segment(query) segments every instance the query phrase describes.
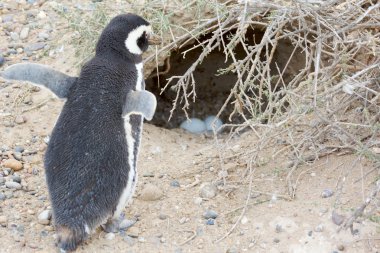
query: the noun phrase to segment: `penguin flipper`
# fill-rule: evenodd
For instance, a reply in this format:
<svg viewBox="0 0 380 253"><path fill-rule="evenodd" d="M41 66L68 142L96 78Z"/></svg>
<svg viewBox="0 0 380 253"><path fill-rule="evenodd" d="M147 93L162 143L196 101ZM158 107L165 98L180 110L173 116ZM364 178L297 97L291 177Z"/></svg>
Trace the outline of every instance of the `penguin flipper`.
<svg viewBox="0 0 380 253"><path fill-rule="evenodd" d="M142 115L145 119L150 120L152 119L155 112L156 107L157 103L155 95L148 91L143 90L141 91L132 91L127 94L126 102L125 103L123 107L123 117L124 117L130 114L137 114Z"/></svg>
<svg viewBox="0 0 380 253"><path fill-rule="evenodd" d="M45 65L38 64L34 63L20 63L12 65L7 68L0 74L3 78L11 80L19 80L28 81L38 86L42 86L49 89L52 92L59 98L67 98L70 89L77 79L77 77L73 77L65 74L61 72L55 70Z"/></svg>

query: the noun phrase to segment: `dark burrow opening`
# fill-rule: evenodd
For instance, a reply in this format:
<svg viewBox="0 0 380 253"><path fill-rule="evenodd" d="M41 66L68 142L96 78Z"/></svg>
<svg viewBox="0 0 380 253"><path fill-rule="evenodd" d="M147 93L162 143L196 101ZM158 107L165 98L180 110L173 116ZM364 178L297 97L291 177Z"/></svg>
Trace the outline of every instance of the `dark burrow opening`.
<svg viewBox="0 0 380 253"><path fill-rule="evenodd" d="M230 72L218 75L218 70L225 69L233 63L232 59L226 59L225 55L222 50L214 49L194 71L195 89L197 95L195 103L191 103L188 113L190 118L198 118L203 120L208 116L215 116L219 112L229 95L238 78L237 73ZM204 41L212 36L212 34L206 34L195 43L182 47L180 50L172 51L164 66L154 70L146 80L146 89L154 93L157 98L157 107L155 115L151 123L157 126L170 129L179 127L182 122L186 120L186 114L181 110L182 105L177 106L170 121L168 121L173 104L173 100L176 95L176 91L169 87L160 94L168 79L173 76L182 76L188 69L198 58L202 51L202 46L187 52L184 58L183 53L195 45ZM305 67L305 55L297 49L294 54L294 46L287 40L281 40L278 44L271 63L271 75L276 75L286 67L283 76L285 84L291 80L299 71ZM246 43L250 45L259 44L264 35L264 31L260 29L248 29L245 38ZM229 103L223 111L220 116L223 123L240 123L244 120L237 114L229 120L230 115L234 109L234 105ZM247 54L242 45L238 44L234 50L235 56L237 60L245 58ZM230 34L224 38L227 42L231 34ZM287 63L290 57L292 57L288 65ZM162 73L158 77L156 73ZM174 81L169 85L175 85ZM259 57L265 57L265 54Z"/></svg>

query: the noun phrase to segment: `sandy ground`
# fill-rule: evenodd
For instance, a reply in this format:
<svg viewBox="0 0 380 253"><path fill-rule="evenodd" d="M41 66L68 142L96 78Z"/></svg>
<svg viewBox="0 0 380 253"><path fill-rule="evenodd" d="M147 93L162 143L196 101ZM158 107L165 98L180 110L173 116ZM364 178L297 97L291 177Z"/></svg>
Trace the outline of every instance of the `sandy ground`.
<svg viewBox="0 0 380 253"><path fill-rule="evenodd" d="M358 232L353 236L350 231L337 232L338 227L331 219L333 211L347 216L369 195L376 173L372 172L363 180L359 180L372 169L366 161L358 161L354 155L329 155L309 165L302 166L295 172L299 177L296 199L288 200L285 179L287 172L284 157L270 158L274 150L268 150L268 161L261 167L248 168L249 162L236 155L242 150L257 144L253 133L247 132L231 141L230 157L224 166L228 168L227 185L220 178L220 162L214 139L203 135L193 135L178 129L164 129L145 123L141 151L138 164L139 182L133 203L125 209L125 218L139 217L137 223L127 231L110 235L98 229L87 242L78 248L77 252L216 252L294 252L378 252L380 247L378 235L379 224L368 220L353 226ZM0 80L0 137L1 159L0 208L0 252L55 252L55 232L52 224L40 224L38 216L42 211L51 209L44 176L43 157L47 140L64 102L52 97L48 91L32 89L30 84ZM62 71L76 72L69 67L74 60L74 53L70 45L65 45L65 51L49 55L49 50L33 52L29 57L23 52L7 55L12 45L16 43L11 37L10 31L20 33L25 23L15 21L11 29L3 22L0 32L1 52L7 60L3 67L19 62L26 57L28 61L49 64ZM10 152L14 152L17 145L25 149L20 158L24 168L16 172L6 169L3 164ZM146 186L153 185L158 188L159 200L145 201L140 196ZM39 33L45 29L42 23L32 29L27 39L20 42L23 47L38 40ZM200 198L200 191L206 182L216 185L216 196L211 198ZM7 11L2 10L2 21L10 12L17 21L26 12L17 6ZM52 31L45 43L55 45L62 39L61 31ZM207 210L212 210L218 213L213 225L208 224L203 215ZM3 183L13 181L16 175L21 179L21 189L11 189ZM334 193L331 197L322 198L322 192L329 189ZM253 181L250 186L247 174L250 168ZM54 12L46 5L45 10L47 14L54 16ZM36 10L38 6L28 6L29 10ZM233 228L232 232L223 239L219 240ZM47 22L36 17L38 23ZM221 141L228 136L221 134Z"/></svg>

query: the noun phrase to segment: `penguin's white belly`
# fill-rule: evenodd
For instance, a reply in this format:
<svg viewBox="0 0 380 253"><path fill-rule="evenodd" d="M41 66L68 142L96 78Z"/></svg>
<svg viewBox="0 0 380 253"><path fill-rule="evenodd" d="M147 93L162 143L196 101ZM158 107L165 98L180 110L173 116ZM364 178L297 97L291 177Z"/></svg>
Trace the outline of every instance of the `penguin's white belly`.
<svg viewBox="0 0 380 253"><path fill-rule="evenodd" d="M137 158L137 153L135 158L134 149L136 141L133 137L132 132L132 127L130 123L130 117L126 116L124 119L124 126L126 138L128 149L128 162L129 168L127 185L125 187L119 200L118 204L112 218L116 219L119 218L121 213L125 207L130 201L134 193L136 186L138 177L137 174L137 170L134 165ZM136 90L140 90L144 89L143 84L143 70L142 72L143 64L141 63L136 64L137 75ZM141 143L142 127L141 123L140 135L138 136L139 140L139 143Z"/></svg>

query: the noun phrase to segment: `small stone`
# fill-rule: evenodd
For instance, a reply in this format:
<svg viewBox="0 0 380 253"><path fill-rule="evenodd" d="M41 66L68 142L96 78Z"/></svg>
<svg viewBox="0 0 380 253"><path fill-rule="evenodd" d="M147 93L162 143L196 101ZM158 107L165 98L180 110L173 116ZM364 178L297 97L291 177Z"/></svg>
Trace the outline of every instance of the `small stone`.
<svg viewBox="0 0 380 253"><path fill-rule="evenodd" d="M182 224L186 223L187 219L186 217L182 217L179 221L180 224Z"/></svg>
<svg viewBox="0 0 380 253"><path fill-rule="evenodd" d="M13 41L18 41L19 40L19 36L18 33L12 32L11 31L10 36Z"/></svg>
<svg viewBox="0 0 380 253"><path fill-rule="evenodd" d="M238 249L236 248L238 247L233 246L227 250L226 253L239 253Z"/></svg>
<svg viewBox="0 0 380 253"><path fill-rule="evenodd" d="M160 214L159 217L160 220L166 220L169 216L165 214Z"/></svg>
<svg viewBox="0 0 380 253"><path fill-rule="evenodd" d="M41 212L38 216L38 222L43 225L49 225L50 221L52 215L51 210L45 210Z"/></svg>
<svg viewBox="0 0 380 253"><path fill-rule="evenodd" d="M7 224L8 220L6 216L5 215L1 215L0 218L0 225L5 226Z"/></svg>
<svg viewBox="0 0 380 253"><path fill-rule="evenodd" d="M156 186L150 183L149 183L145 185L143 191L142 189L140 196L138 197L142 200L147 201L152 201L159 200L163 195L163 193L161 189L160 189Z"/></svg>
<svg viewBox="0 0 380 253"><path fill-rule="evenodd" d="M341 244L337 246L337 249L340 251L344 251L345 249L344 245Z"/></svg>
<svg viewBox="0 0 380 253"><path fill-rule="evenodd" d="M105 239L109 240L113 240L115 238L115 234L113 233L108 233L105 235Z"/></svg>
<svg viewBox="0 0 380 253"><path fill-rule="evenodd" d="M31 52L40 50L44 48L46 44L42 42L36 42L38 43L33 43L28 45L23 49L26 51Z"/></svg>
<svg viewBox="0 0 380 253"><path fill-rule="evenodd" d="M21 161L22 157L22 154L19 152L15 152L14 151L13 156L16 160Z"/></svg>
<svg viewBox="0 0 380 253"><path fill-rule="evenodd" d="M23 167L22 163L19 161L15 159L11 159L13 158L9 159L3 162L3 166L11 169L15 171L21 170Z"/></svg>
<svg viewBox="0 0 380 253"><path fill-rule="evenodd" d="M279 224L277 224L275 228L275 231L278 233L282 232L283 230L282 226Z"/></svg>
<svg viewBox="0 0 380 253"><path fill-rule="evenodd" d="M5 184L5 180L6 181L2 175L0 173L0 186Z"/></svg>
<svg viewBox="0 0 380 253"><path fill-rule="evenodd" d="M161 243L165 243L166 241L167 240L163 237L161 237L160 240Z"/></svg>
<svg viewBox="0 0 380 253"><path fill-rule="evenodd" d="M194 204L198 205L202 205L201 204L203 200L201 197L196 197L194 200Z"/></svg>
<svg viewBox="0 0 380 253"><path fill-rule="evenodd" d="M320 224L314 228L314 231L317 232L323 232L324 228L323 224Z"/></svg>
<svg viewBox="0 0 380 253"><path fill-rule="evenodd" d="M139 235L140 231L138 227L130 227L126 232L127 235L133 238L137 238Z"/></svg>
<svg viewBox="0 0 380 253"><path fill-rule="evenodd" d="M16 116L15 121L15 123L20 124L22 124L26 122L26 118L21 115L17 115L19 116Z"/></svg>
<svg viewBox="0 0 380 253"><path fill-rule="evenodd" d="M203 215L204 218L207 219L211 219L209 218L213 219L216 219L218 217L218 213L216 211L212 210L207 210Z"/></svg>
<svg viewBox="0 0 380 253"><path fill-rule="evenodd" d="M339 214L334 211L332 213L332 219L333 223L339 226L340 225L344 222L345 218L345 216Z"/></svg>
<svg viewBox="0 0 380 253"><path fill-rule="evenodd" d="M126 230L133 226L137 221L138 220L131 220L125 219L120 223L119 228L121 230Z"/></svg>
<svg viewBox="0 0 380 253"><path fill-rule="evenodd" d="M12 178L13 183L14 182L21 183L21 177L18 175L13 175Z"/></svg>
<svg viewBox="0 0 380 253"><path fill-rule="evenodd" d="M217 189L216 186L210 183L204 183L200 188L200 197L207 199L210 199L215 197L217 193Z"/></svg>
<svg viewBox="0 0 380 253"><path fill-rule="evenodd" d="M174 181L171 181L170 186L175 187L180 187L180 183L176 180L172 180Z"/></svg>
<svg viewBox="0 0 380 253"><path fill-rule="evenodd" d="M243 225L248 223L248 218L245 216L243 216L240 222L242 223L240 224L244 224Z"/></svg>
<svg viewBox="0 0 380 253"><path fill-rule="evenodd" d="M16 189L18 190L22 188L21 184L16 182L8 181L9 182L5 182L5 186L8 188L12 189Z"/></svg>
<svg viewBox="0 0 380 253"><path fill-rule="evenodd" d="M15 152L19 152L20 153L24 152L25 148L24 150L24 147L20 146L16 146L14 149Z"/></svg>
<svg viewBox="0 0 380 253"><path fill-rule="evenodd" d="M281 241L277 238L274 238L273 242L275 243L279 243Z"/></svg>
<svg viewBox="0 0 380 253"><path fill-rule="evenodd" d="M207 220L206 223L208 225L214 225L215 224L215 220L211 218Z"/></svg>
<svg viewBox="0 0 380 253"><path fill-rule="evenodd" d="M49 135L43 138L43 139L46 144L48 144L50 140L50 136Z"/></svg>
<svg viewBox="0 0 380 253"><path fill-rule="evenodd" d="M1 54L0 57L0 67L5 63L5 59Z"/></svg>
<svg viewBox="0 0 380 253"><path fill-rule="evenodd" d="M29 27L23 27L20 33L20 39L24 40L25 39L28 37L30 29Z"/></svg>
<svg viewBox="0 0 380 253"><path fill-rule="evenodd" d="M313 233L314 232L310 230L308 233L308 236L311 237Z"/></svg>
<svg viewBox="0 0 380 253"><path fill-rule="evenodd" d="M0 201L2 201L6 199L6 197L1 191L0 193Z"/></svg>
<svg viewBox="0 0 380 253"><path fill-rule="evenodd" d="M46 40L49 39L49 34L44 32L40 32L38 35L38 38Z"/></svg>
<svg viewBox="0 0 380 253"><path fill-rule="evenodd" d="M332 196L333 195L333 191L329 189L325 189L324 191L323 189L322 195L321 193L322 198L328 198Z"/></svg>
<svg viewBox="0 0 380 253"><path fill-rule="evenodd" d="M44 11L40 11L37 15L37 18L40 19L45 19L47 16L45 12Z"/></svg>

